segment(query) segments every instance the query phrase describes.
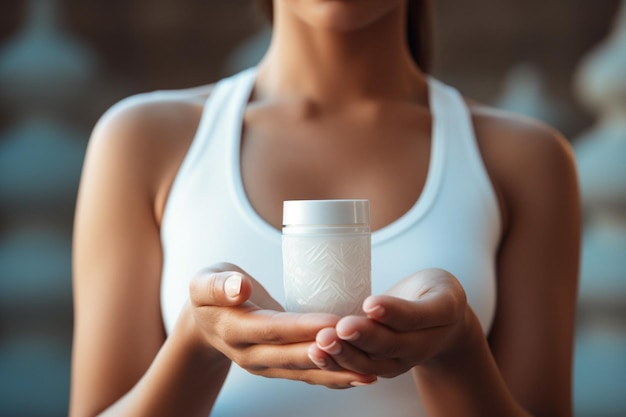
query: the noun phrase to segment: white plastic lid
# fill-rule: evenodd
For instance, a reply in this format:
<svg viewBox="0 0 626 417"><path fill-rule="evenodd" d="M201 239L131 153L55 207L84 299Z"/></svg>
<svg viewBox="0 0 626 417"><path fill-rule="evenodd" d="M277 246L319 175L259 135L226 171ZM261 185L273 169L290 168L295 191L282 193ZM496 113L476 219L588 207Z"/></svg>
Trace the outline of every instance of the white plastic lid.
<svg viewBox="0 0 626 417"><path fill-rule="evenodd" d="M342 225L349 226L353 225L364 226L369 226L370 218L369 201L365 199L360 199L356 200L296 200L284 201L283 208L283 226L312 225L320 226L327 225L333 226L338 225Z"/></svg>

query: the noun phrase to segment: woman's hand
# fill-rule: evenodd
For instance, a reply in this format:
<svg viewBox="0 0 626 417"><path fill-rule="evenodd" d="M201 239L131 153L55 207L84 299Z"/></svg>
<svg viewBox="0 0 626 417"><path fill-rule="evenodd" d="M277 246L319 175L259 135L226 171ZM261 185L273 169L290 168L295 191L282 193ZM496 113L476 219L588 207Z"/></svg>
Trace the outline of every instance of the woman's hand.
<svg viewBox="0 0 626 417"><path fill-rule="evenodd" d="M336 326L323 329L316 335L316 343L309 347L308 356L321 369L333 370L342 369L389 378L402 374L419 364L427 362L462 347L461 339L468 331L473 314L466 303L465 292L456 278L446 271L430 269L414 274L398 283L384 294L369 297L362 303L366 317L350 316L340 319Z"/></svg>
<svg viewBox="0 0 626 417"><path fill-rule="evenodd" d="M204 271L196 276L190 284L190 294L192 315L197 326L201 331L201 339L214 349L252 374L268 377L292 379L334 388L346 388L376 382L376 376L345 370L334 372L320 369L312 363L307 354L308 347L315 341L316 336L323 328L335 328L340 318L329 314L306 314L286 313L258 282L236 266L228 264L220 264Z"/></svg>

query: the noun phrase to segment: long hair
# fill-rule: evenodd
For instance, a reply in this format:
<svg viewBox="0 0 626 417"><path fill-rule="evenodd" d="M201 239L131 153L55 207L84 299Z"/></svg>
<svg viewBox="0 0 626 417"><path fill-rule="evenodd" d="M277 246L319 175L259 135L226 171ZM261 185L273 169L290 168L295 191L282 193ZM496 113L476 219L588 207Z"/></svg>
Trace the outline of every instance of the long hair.
<svg viewBox="0 0 626 417"><path fill-rule="evenodd" d="M431 71L433 48L433 25L431 0L408 0L406 33L409 49L412 57L415 62L425 73ZM262 11L271 23L273 19L273 0L257 0Z"/></svg>

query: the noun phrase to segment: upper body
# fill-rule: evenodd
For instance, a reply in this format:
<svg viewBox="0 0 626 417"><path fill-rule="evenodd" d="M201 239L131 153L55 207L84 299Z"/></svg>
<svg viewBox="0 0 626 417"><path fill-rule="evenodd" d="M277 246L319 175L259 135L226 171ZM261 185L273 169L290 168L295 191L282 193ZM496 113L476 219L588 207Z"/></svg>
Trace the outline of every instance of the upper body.
<svg viewBox="0 0 626 417"><path fill-rule="evenodd" d="M190 299L168 336L162 322L160 296L163 253L160 229L171 186L191 145L212 87L139 97L110 111L97 125L88 149L77 209L74 259L76 316L71 408L73 416L103 413L130 415L208 415L232 361L255 374L338 388L372 383L378 378L394 378L411 370L429 415L571 415L571 364L579 238L578 194L572 155L564 139L551 128L472 103L469 107L476 139L498 202L501 230L496 260L498 305L487 338L456 277L443 270L417 271L365 302L366 317L298 316L275 313L281 306L251 276L231 265L215 266L211 271L232 270L237 272L199 274L190 285ZM241 140L241 176L248 201L260 218L279 230L283 200L368 197L372 208L372 230L380 230L406 213L419 199L427 177L432 126L426 77L412 62L398 36L404 2L322 3L275 1L275 33L270 50L259 66L253 94L244 112ZM392 357L385 357L391 343L398 348ZM361 150L358 160L351 156L356 143ZM342 347L340 354L326 347L334 344ZM362 338L349 340L358 331Z"/></svg>
<svg viewBox="0 0 626 417"><path fill-rule="evenodd" d="M192 276L208 264L226 261L239 266L260 282L273 298L285 306L283 275L288 279L288 269L283 270L281 231L261 218L250 204L241 176L241 129L245 112L256 77L256 68L251 68L220 81L213 89L204 108L198 130L170 189L160 224L162 245L161 308L166 330L171 334L182 307L189 296L188 284ZM451 272L463 287L468 302L485 332L489 331L495 312L495 259L501 234L498 202L480 155L467 106L457 90L428 77L429 105L432 121L427 173L419 196L410 208L398 218L373 232L371 239L371 284L353 288L359 295L371 288L372 294L383 294L404 278L418 271L436 267ZM263 378L249 374L237 366L232 366L213 411L213 416L244 415L267 416L297 414L302 417L343 412L364 417L379 417L392 409L395 417L423 415L410 372L398 378L380 379L374 386L339 392L281 379ZM360 159L363 146L356 140L350 153ZM342 252L323 246L325 255L332 258ZM382 162L366 161L369 170L377 170ZM326 302L336 297L324 287ZM326 171L333 169L335 163L326 158ZM291 154L286 148L291 143L289 138L279 149ZM237 401L241 397L248 398L246 402Z"/></svg>

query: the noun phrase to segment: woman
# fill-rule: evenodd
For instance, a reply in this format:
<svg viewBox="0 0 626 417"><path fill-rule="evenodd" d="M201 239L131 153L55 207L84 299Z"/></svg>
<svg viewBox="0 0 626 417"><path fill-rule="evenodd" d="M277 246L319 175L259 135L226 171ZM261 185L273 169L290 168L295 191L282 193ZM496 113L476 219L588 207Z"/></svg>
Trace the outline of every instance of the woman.
<svg viewBox="0 0 626 417"><path fill-rule="evenodd" d="M86 160L76 215L74 270L76 314L70 415L195 416L253 415L456 416L571 416L571 363L578 261L580 216L573 158L564 138L550 128L463 100L455 90L425 75L418 34L428 6L424 0L273 0L273 41L260 65L211 86L185 91L151 93L128 99L111 109L95 128ZM293 314L281 312L282 281L280 243L281 209L284 199L368 198L371 205L373 294L363 304L364 315L341 318L326 314Z"/></svg>

